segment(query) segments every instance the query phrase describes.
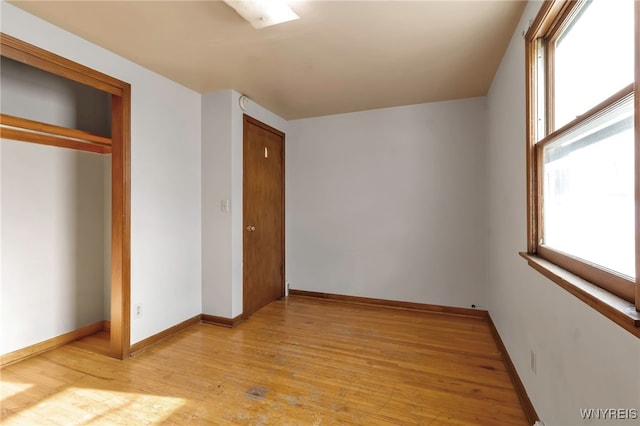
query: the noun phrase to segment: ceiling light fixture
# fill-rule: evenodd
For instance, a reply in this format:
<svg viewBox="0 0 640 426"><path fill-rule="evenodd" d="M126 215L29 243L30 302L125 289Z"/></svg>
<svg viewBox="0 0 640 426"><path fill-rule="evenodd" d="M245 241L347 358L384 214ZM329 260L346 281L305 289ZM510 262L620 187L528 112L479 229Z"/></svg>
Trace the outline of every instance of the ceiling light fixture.
<svg viewBox="0 0 640 426"><path fill-rule="evenodd" d="M299 17L289 6L285 0L224 0L225 3L234 9L237 13L251 24L254 28L259 29L289 21L299 19Z"/></svg>

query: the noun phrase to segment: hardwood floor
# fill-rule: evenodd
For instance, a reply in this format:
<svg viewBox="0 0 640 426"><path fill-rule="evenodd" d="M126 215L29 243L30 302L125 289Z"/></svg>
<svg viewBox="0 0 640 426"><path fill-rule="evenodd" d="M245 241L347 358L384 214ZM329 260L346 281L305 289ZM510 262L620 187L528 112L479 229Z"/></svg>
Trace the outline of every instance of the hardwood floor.
<svg viewBox="0 0 640 426"><path fill-rule="evenodd" d="M95 424L332 425L527 425L524 414L493 339L486 319L353 304L295 296L269 304L234 329L199 324L150 348L132 359L120 361L106 357L89 348L87 340L73 343L5 368L1 370L1 423L6 425Z"/></svg>
<svg viewBox="0 0 640 426"><path fill-rule="evenodd" d="M80 349L85 349L88 351L107 356L111 355L110 354L110 335L108 331L102 331L95 334L88 336L73 343L73 345Z"/></svg>

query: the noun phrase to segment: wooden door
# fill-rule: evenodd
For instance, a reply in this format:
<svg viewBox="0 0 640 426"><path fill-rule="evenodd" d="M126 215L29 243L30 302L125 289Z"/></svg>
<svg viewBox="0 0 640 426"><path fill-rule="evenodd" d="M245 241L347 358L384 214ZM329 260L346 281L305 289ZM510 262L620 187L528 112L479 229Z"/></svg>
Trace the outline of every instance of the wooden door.
<svg viewBox="0 0 640 426"><path fill-rule="evenodd" d="M244 121L243 165L244 169L243 198L243 316L248 316L271 302L284 296L284 150L285 134L246 115Z"/></svg>

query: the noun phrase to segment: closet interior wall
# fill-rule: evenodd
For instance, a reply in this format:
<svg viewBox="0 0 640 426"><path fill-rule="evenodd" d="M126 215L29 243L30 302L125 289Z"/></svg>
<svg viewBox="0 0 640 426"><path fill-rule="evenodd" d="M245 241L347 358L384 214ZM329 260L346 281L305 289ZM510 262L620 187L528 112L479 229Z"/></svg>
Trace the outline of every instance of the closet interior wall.
<svg viewBox="0 0 640 426"><path fill-rule="evenodd" d="M39 342L110 318L111 258L111 155L3 139L0 146L1 204L1 310L0 353L8 353ZM111 95L98 90L3 57L0 63L2 86L0 102L2 114L84 131L107 137L111 136Z"/></svg>

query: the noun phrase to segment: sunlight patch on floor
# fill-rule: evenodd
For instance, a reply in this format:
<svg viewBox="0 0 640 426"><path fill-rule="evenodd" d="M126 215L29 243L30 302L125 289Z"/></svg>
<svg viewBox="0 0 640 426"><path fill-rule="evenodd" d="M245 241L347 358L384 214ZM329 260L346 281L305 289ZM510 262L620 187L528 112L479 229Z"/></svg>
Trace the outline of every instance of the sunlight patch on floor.
<svg viewBox="0 0 640 426"><path fill-rule="evenodd" d="M14 413L3 412L2 425L42 424L42 422L70 425L85 425L114 424L121 423L123 418L127 418L130 424L160 424L186 403L185 399L163 396L118 392L88 388L70 387L47 397L30 406L27 402L23 408L18 410ZM20 383L3 382L2 400L11 397L10 392L14 395L28 390L32 385ZM29 391L22 394L25 400L29 402ZM5 384L9 386L5 392Z"/></svg>
<svg viewBox="0 0 640 426"><path fill-rule="evenodd" d="M9 381L2 381L0 384L0 405L2 405L1 402L2 401L27 390L33 386L32 384L11 382Z"/></svg>

